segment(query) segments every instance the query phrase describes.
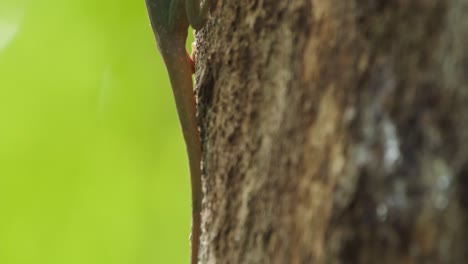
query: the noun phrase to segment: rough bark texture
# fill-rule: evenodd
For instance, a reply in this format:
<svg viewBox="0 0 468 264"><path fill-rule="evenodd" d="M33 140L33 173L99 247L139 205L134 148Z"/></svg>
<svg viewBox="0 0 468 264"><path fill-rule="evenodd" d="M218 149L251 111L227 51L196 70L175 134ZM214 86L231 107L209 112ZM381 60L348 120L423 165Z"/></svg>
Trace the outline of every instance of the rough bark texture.
<svg viewBox="0 0 468 264"><path fill-rule="evenodd" d="M203 231L200 259L202 263L468 263L468 0L235 0L217 0L209 24L199 35L197 84L199 99L199 114L204 145L204 176Z"/></svg>

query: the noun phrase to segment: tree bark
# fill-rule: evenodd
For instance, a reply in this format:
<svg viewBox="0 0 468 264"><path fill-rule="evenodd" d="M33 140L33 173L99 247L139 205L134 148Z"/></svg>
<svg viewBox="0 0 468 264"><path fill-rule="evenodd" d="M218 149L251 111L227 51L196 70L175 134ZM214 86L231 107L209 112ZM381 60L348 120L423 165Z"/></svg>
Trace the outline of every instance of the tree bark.
<svg viewBox="0 0 468 264"><path fill-rule="evenodd" d="M349 0L238 0L234 1L218 0L212 11L209 24L198 34L197 81L199 112L203 144L203 230L200 263L468 263L468 0Z"/></svg>

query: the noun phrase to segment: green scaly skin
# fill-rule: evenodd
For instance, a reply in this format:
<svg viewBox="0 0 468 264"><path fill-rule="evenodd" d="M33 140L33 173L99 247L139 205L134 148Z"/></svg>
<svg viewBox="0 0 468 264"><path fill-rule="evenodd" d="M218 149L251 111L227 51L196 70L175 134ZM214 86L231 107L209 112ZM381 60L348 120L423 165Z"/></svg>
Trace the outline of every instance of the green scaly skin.
<svg viewBox="0 0 468 264"><path fill-rule="evenodd" d="M190 25L196 30L201 29L206 22L210 2L197 0L145 0L158 48L162 56L168 72L176 104L178 114L187 150L191 177L192 205L191 261L192 264L198 263L198 253L200 244L201 226L201 201L202 197L201 182L201 153L202 149L196 116L196 104L193 92L192 76L193 70L193 66L191 60L188 56L185 47L188 29Z"/></svg>

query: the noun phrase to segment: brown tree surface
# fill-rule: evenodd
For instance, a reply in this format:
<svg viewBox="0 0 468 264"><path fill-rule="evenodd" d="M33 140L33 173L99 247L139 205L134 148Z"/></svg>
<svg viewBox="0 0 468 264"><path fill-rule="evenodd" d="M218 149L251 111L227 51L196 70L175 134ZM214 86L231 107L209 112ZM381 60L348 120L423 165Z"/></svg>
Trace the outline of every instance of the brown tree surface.
<svg viewBox="0 0 468 264"><path fill-rule="evenodd" d="M468 263L468 0L218 0L212 11L209 23L198 35L199 41L197 81L199 112L204 149L203 166L203 229L200 263Z"/></svg>

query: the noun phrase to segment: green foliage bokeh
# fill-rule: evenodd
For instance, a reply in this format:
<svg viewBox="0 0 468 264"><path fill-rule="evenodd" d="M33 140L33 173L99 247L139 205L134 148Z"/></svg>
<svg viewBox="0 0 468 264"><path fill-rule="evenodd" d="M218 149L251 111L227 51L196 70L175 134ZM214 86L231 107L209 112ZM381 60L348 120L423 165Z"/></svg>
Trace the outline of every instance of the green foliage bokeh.
<svg viewBox="0 0 468 264"><path fill-rule="evenodd" d="M157 50L146 13L144 1L88 0L73 1L53 0L0 0L0 264L32 263L65 264L105 264L188 263L190 215L189 180L185 152L167 76Z"/></svg>

